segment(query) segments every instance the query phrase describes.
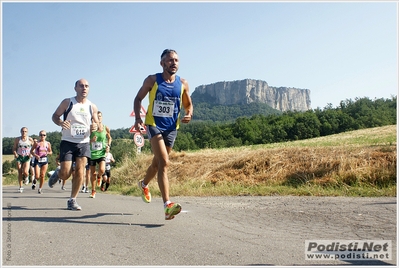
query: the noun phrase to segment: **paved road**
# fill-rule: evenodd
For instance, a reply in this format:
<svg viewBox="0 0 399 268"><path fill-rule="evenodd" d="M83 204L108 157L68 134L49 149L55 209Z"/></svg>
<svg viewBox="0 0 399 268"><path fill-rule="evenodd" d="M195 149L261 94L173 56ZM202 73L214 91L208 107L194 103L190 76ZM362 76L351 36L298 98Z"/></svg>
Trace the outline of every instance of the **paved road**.
<svg viewBox="0 0 399 268"><path fill-rule="evenodd" d="M396 198L294 197L206 197L202 198L176 197L172 200L182 203L183 211L171 221L165 221L161 199L156 198L149 204L142 202L141 198L99 193L95 199L88 198L88 194L79 194L78 202L82 207L82 211L70 211L66 209L66 202L70 192L61 190L57 184L52 190L45 186L42 196L29 189L20 195L15 187L2 187L3 199L3 266L103 266L232 266L319 265L363 265L367 264L384 265L397 263L396 248L396 230L397 207ZM394 257L388 261L305 261L304 245L307 239L328 240L392 240Z"/></svg>

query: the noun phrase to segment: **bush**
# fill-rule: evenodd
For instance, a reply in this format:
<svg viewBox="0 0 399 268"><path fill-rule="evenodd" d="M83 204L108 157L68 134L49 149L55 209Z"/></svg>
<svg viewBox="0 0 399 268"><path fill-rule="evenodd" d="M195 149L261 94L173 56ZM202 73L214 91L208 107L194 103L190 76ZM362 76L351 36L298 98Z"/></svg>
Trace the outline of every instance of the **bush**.
<svg viewBox="0 0 399 268"><path fill-rule="evenodd" d="M2 169L3 167L3 174L7 174L10 173L11 169L12 169L12 165L11 161L7 160L3 163Z"/></svg>

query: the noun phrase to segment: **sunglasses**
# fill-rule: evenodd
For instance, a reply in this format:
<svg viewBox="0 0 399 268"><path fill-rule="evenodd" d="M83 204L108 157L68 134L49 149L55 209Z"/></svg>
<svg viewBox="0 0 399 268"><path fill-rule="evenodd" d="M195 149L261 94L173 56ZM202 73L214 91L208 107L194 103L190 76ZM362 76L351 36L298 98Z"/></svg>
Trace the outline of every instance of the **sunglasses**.
<svg viewBox="0 0 399 268"><path fill-rule="evenodd" d="M46 134L40 134L40 136L46 136Z"/></svg>

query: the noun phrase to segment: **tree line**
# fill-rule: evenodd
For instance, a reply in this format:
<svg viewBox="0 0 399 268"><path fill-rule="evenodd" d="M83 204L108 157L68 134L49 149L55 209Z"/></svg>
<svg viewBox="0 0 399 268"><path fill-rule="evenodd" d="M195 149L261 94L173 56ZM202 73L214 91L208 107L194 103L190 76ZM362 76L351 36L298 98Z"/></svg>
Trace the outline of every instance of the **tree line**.
<svg viewBox="0 0 399 268"><path fill-rule="evenodd" d="M368 98L357 98L353 100L349 99L340 102L339 106L333 107L329 103L324 109L319 108L303 112L291 111L280 113L274 113L266 115L258 114L250 116L241 116L230 122L209 120L195 120L195 108L194 119L190 124L182 124L176 139L174 149L175 151L204 149L209 148L220 148L272 143L300 140L330 135L353 130L396 124L397 117L396 106L397 97L393 95L390 99L381 98L372 100ZM133 135L129 132L129 128L122 128L110 131L113 139L111 150L117 162L122 161L124 157L135 157L137 149L133 141ZM61 132L47 132L47 139L52 145L55 157L58 153L61 136ZM12 154L14 138L3 138L3 154ZM214 118L225 118L226 109L218 108L212 112ZM150 151L148 139L141 151ZM207 105L199 104L198 107L211 108ZM237 106L232 108L236 110ZM34 138L39 138L33 135Z"/></svg>
<svg viewBox="0 0 399 268"><path fill-rule="evenodd" d="M189 124L181 125L181 130L178 135L176 140L174 149L177 151L186 150L195 150L207 148L220 148L247 145L265 144L299 140L313 138L335 134L348 131L396 124L397 120L396 96L393 96L389 99L382 98L372 100L366 97L364 98L349 99L340 102L339 106L334 108L330 103L324 109L319 108L302 112L288 111L281 114L259 115L254 115L250 117L239 117L234 122L230 123L207 121L194 121Z"/></svg>

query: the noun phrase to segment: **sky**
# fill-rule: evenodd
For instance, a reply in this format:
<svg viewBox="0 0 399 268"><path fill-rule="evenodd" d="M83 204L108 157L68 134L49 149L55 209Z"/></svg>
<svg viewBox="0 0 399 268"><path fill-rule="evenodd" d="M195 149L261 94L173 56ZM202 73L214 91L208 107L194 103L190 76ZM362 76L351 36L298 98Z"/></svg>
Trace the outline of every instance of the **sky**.
<svg viewBox="0 0 399 268"><path fill-rule="evenodd" d="M133 107L133 101L146 76L161 72L160 55L165 48L177 50L180 60L180 67L177 74L188 81L191 95L198 86L224 81L255 79L266 81L271 87L292 87L310 90L311 109L323 108L330 104L337 107L342 100L366 97L371 99L396 97L398 89L398 5L396 1L380 2L266 2L69 2L2 2L1 3L1 94L2 137L19 137L21 127L28 127L30 136L42 130L49 132L61 130L51 121L51 116L64 98L75 96L74 83L81 78L87 79L90 84L89 98L103 114L103 123L112 129L129 128L134 124L134 117L130 117ZM146 110L148 103L147 98L142 102Z"/></svg>

